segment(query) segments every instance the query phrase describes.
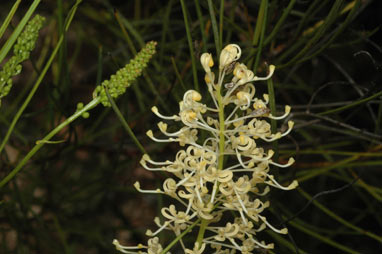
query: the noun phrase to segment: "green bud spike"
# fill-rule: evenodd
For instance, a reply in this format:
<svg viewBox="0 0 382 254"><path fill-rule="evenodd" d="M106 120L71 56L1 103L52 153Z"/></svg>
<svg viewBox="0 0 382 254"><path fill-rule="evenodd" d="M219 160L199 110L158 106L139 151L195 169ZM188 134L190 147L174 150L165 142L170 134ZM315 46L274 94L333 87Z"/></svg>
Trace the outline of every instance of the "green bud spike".
<svg viewBox="0 0 382 254"><path fill-rule="evenodd" d="M12 77L19 74L22 69L21 63L26 60L30 58L30 52L34 49L38 36L38 31L42 28L45 18L37 14L33 19L30 20L23 31L18 38L16 43L13 48L14 55L4 64L3 68L0 72L0 105L1 103L1 98L7 95L11 89L12 85Z"/></svg>
<svg viewBox="0 0 382 254"><path fill-rule="evenodd" d="M127 65L116 72L115 74L111 75L110 79L102 82L102 84L96 87L93 93L93 98L99 97L101 103L105 106L112 106L109 102L105 91L105 87L107 88L109 93L114 99L123 94L126 90L138 76L140 76L143 70L147 65L148 62L155 53L155 49L157 42L153 41L149 41L145 46Z"/></svg>

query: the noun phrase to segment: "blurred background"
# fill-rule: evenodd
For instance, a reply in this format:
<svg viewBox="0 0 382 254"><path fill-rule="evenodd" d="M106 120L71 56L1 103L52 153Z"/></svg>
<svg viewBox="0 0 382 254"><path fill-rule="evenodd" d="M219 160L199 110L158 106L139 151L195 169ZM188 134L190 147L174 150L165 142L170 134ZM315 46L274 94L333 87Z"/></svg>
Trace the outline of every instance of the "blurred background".
<svg viewBox="0 0 382 254"><path fill-rule="evenodd" d="M266 213L273 226L287 225L290 235L281 236L266 230L258 234L259 239L275 243L275 249L269 253L354 253L371 254L382 253L382 78L381 1L275 0L170 1L149 0L113 1L103 0L83 1L78 6L68 30L64 33L68 15L77 1L47 0L40 3L35 12L46 18L35 48L20 74L13 78L13 86L8 96L2 99L0 110L0 142L5 135L12 120L32 88L61 36L65 34L63 43L35 95L21 116L0 156L0 179L4 179L34 146L36 142L75 112L79 102L90 102L95 87L126 64L150 40L158 41L157 52L142 75L116 102L135 135L153 159L172 159L179 148L177 144L154 143L145 134L147 130L158 131L156 124L159 120L150 110L155 104L166 116L178 113L178 103L187 89L196 89L205 95L204 73L199 62L200 53L211 52L217 62L212 20L216 20L221 44L238 43L243 51L241 60L251 66L259 76L265 75L269 63L277 66L273 77L276 104L281 113L285 104L292 105L291 119L296 123L292 133L277 144L279 161L284 163L291 155L297 160L293 166L275 173L281 182L298 179L301 187L289 192L274 190L268 195L272 205ZM12 179L0 188L0 253L117 253L112 244L114 237L127 246L146 242L145 230L154 227L153 220L163 204L169 204L168 198L138 193L132 185L138 180L145 189L156 189L166 177L146 171L139 164L142 154L121 124L113 110L100 105L90 111L90 117L78 119L58 133L52 140L61 142L44 145ZM1 48L34 1L21 1L10 25L0 40ZM16 1L1 1L0 20L4 21ZM268 92L267 84L259 82L256 86L258 96ZM174 238L172 234L161 234L164 244ZM205 103L209 103L209 97L204 95ZM186 241L193 241L195 237L191 236ZM175 247L171 253L179 253ZM278 128L285 128L280 122Z"/></svg>

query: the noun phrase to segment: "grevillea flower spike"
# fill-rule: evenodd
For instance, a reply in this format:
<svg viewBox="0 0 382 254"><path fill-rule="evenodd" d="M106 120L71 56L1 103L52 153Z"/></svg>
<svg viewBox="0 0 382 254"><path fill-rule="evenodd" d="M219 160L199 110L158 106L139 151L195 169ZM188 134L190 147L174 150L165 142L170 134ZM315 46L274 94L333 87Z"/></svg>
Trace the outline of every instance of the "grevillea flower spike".
<svg viewBox="0 0 382 254"><path fill-rule="evenodd" d="M171 116L163 116L156 107L152 108L153 113L165 121L158 124L161 135L168 138L156 137L151 129L146 134L156 142L178 142L182 149L177 152L173 161L156 162L145 153L140 162L145 169L152 171L162 171L172 175L163 182L163 189L151 190L142 190L138 181L134 185L139 192L167 195L176 200L175 203L161 209L163 219L155 218L155 222L158 228L154 233L149 229L146 233L150 238L148 244L129 247L122 246L116 239L114 243L118 250L124 253L147 253L152 254L167 253L171 246L163 249L157 236L162 230L168 230L179 236L192 225L199 225L199 233L194 243L188 246L178 236L180 245L184 253L190 254L213 253L217 254L230 253L253 253L257 250L274 248L274 243L266 243L258 238L258 232L268 228L277 233L284 234L288 232L286 228L277 229L262 213L270 204L264 196L272 187L284 190L291 190L298 186L297 181L293 181L287 186L280 185L270 171L271 165L283 168L293 165L294 159L290 157L286 164L281 164L272 160L275 151L263 149L262 144L282 138L289 133L293 127L293 122L288 120L288 129L283 132L272 133L267 119L281 120L287 117L290 112L290 106L285 106L285 112L280 116L273 116L268 108L269 97L266 93L260 98L255 97L255 87L253 82L270 79L275 70L275 66L270 65L267 77L258 77L242 63L237 62L241 55L241 48L235 44L230 44L223 49L220 55L218 78L215 84L215 75L212 69L214 62L211 53L202 54L200 60L206 74L204 78L214 105L208 106L202 103L202 95L195 90L186 91L179 105L179 113ZM166 121L179 121L184 125L178 131L169 131ZM224 83L227 75L231 75L230 83ZM203 140L198 137L199 131L205 133Z"/></svg>

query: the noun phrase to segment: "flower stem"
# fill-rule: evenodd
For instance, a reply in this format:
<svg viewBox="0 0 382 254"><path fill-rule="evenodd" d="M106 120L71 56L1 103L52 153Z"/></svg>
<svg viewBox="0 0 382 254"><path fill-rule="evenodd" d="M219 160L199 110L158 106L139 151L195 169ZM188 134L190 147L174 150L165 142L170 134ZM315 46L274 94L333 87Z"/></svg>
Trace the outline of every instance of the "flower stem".
<svg viewBox="0 0 382 254"><path fill-rule="evenodd" d="M36 154L39 149L45 144L54 136L65 127L82 115L83 113L88 111L98 105L100 102L99 98L95 98L86 105L80 110L77 111L71 116L64 121L54 129L50 132L42 139L36 142L36 144L28 153L18 164L7 176L0 181L0 188L1 188L11 180L23 167L29 160L32 156Z"/></svg>
<svg viewBox="0 0 382 254"><path fill-rule="evenodd" d="M219 132L219 149L218 166L218 170L222 170L223 168L224 154L225 138L224 133L225 129L224 116L224 105L222 102L221 90L221 86L218 86L216 93L217 93L217 100L219 108Z"/></svg>
<svg viewBox="0 0 382 254"><path fill-rule="evenodd" d="M225 138L224 133L225 129L224 116L224 108L223 99L221 93L221 85L218 85L216 91L217 100L219 109L219 145L218 166L218 171L223 169L224 155ZM208 220L202 219L197 238L197 242L199 243L199 246L202 246L202 243L204 236L205 231L209 223Z"/></svg>
<svg viewBox="0 0 382 254"><path fill-rule="evenodd" d="M173 240L160 254L166 254L179 240L196 226L200 221L200 219L199 219L195 221L195 222L188 226L188 228L186 229Z"/></svg>
<svg viewBox="0 0 382 254"><path fill-rule="evenodd" d="M197 239L198 244L199 242L199 249L202 244L203 238L204 238L204 234L209 222L207 220L203 219L201 221L201 225L200 225L198 234Z"/></svg>

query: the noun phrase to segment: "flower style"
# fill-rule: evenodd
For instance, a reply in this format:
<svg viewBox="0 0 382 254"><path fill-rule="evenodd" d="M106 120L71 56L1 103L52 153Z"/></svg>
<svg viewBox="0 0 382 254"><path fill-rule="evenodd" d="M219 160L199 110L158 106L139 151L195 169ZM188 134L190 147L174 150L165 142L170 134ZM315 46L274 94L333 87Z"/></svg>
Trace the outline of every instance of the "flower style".
<svg viewBox="0 0 382 254"><path fill-rule="evenodd" d="M270 165L284 168L293 164L295 160L291 157L285 165L272 160L275 151L263 149L262 144L274 141L287 135L293 129L293 121L288 121L287 131L273 133L267 119L283 120L290 112L290 107L286 105L284 114L277 116L271 114L268 107L269 97L266 93L260 98L255 97L255 87L253 82L270 79L275 69L272 64L269 68L269 74L265 77L258 77L242 63L237 62L241 55L241 48L235 44L230 44L223 49L220 55L218 79L215 84L215 75L211 69L214 64L211 53L203 53L200 60L206 74L205 79L213 104L212 108L202 103L202 95L194 90L187 91L179 105L179 114L170 116L163 116L154 106L152 112L165 121L171 120L180 122L185 126L172 133L165 122L158 122L159 131L168 138L157 138L151 129L146 133L155 142L178 142L183 149L178 151L173 161L156 162L145 153L140 162L145 169L152 171L163 171L173 175L164 181L162 190L142 190L138 182L134 185L138 191L145 193L164 194L174 198L180 206L171 205L162 209L163 221L156 217L155 222L159 228L154 233L149 229L146 233L150 238L147 246L124 247L115 240L116 248L125 253L165 253L156 236L161 230L171 230L177 236L196 223L199 227L199 234L193 246L186 246L179 236L184 253L199 254L206 252L219 254L228 253L251 253L260 249L272 249L274 245L257 239L257 233L267 228L281 234L287 234L287 228L276 229L262 213L271 204L262 197L269 192L271 187L289 191L299 186L296 180L285 186L281 185L271 173ZM225 77L232 72L232 77L229 83L224 84ZM204 132L203 139L198 138L199 132ZM147 248L147 252L141 250Z"/></svg>

